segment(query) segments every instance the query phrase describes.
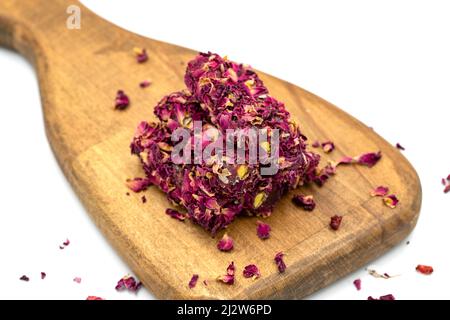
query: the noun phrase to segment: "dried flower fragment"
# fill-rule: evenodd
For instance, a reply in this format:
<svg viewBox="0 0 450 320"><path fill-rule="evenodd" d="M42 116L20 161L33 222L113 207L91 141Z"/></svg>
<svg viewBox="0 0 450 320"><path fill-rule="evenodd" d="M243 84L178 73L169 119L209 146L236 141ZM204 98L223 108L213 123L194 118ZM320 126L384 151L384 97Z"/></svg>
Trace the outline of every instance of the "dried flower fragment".
<svg viewBox="0 0 450 320"><path fill-rule="evenodd" d="M80 284L82 280L80 277L76 277L72 280L75 282L79 284Z"/></svg>
<svg viewBox="0 0 450 320"><path fill-rule="evenodd" d="M122 110L126 109L129 105L130 104L130 100L123 90L118 90L116 95L115 102L115 109L118 110Z"/></svg>
<svg viewBox="0 0 450 320"><path fill-rule="evenodd" d="M280 273L284 273L286 269L286 265L283 258L285 254L283 252L279 252L275 255L274 259L275 263L276 264L278 269Z"/></svg>
<svg viewBox="0 0 450 320"><path fill-rule="evenodd" d="M331 153L335 148L335 147L334 143L330 141L326 141L321 144L322 148L325 153Z"/></svg>
<svg viewBox="0 0 450 320"><path fill-rule="evenodd" d="M136 57L137 62L139 63L143 63L147 61L148 59L148 55L146 49L142 48L134 48L133 51Z"/></svg>
<svg viewBox="0 0 450 320"><path fill-rule="evenodd" d="M378 299L376 298L371 297L373 296L369 296L367 300L383 300L387 301L392 300L396 300L394 296L391 294L387 294L389 295L380 296Z"/></svg>
<svg viewBox="0 0 450 320"><path fill-rule="evenodd" d="M383 198L384 204L389 207L393 209L396 208L399 202L398 198L393 194L391 194Z"/></svg>
<svg viewBox="0 0 450 320"><path fill-rule="evenodd" d="M46 278L46 276L47 276L45 272L41 272L40 275L41 273L41 278L42 280Z"/></svg>
<svg viewBox="0 0 450 320"><path fill-rule="evenodd" d="M421 273L425 275L429 275L433 273L434 272L433 267L424 265L419 265L416 267L416 271Z"/></svg>
<svg viewBox="0 0 450 320"><path fill-rule="evenodd" d="M85 299L88 300L97 301L101 300L105 300L105 299L100 297L94 296L89 296Z"/></svg>
<svg viewBox="0 0 450 320"><path fill-rule="evenodd" d="M319 141L317 139L311 146L314 148L319 148L321 145Z"/></svg>
<svg viewBox="0 0 450 320"><path fill-rule="evenodd" d="M221 240L218 242L217 247L220 251L222 251L227 252L232 250L234 246L234 243L232 238L225 233Z"/></svg>
<svg viewBox="0 0 450 320"><path fill-rule="evenodd" d="M144 203L144 205L147 201L147 199L145 195L144 194L141 198L142 203Z"/></svg>
<svg viewBox="0 0 450 320"><path fill-rule="evenodd" d="M66 247L70 245L70 241L71 240L67 239L62 243L63 244L58 247L62 250Z"/></svg>
<svg viewBox="0 0 450 320"><path fill-rule="evenodd" d="M332 229L336 231L338 230L341 224L343 218L342 216L334 215L336 216L331 217L330 221L330 225L331 229Z"/></svg>
<svg viewBox="0 0 450 320"><path fill-rule="evenodd" d="M140 192L145 190L150 186L152 185L151 181L149 179L145 178L136 178L132 179L127 179L126 182L127 187L134 192Z"/></svg>
<svg viewBox="0 0 450 320"><path fill-rule="evenodd" d="M226 275L220 276L217 279L217 280L229 285L233 285L235 281L235 267L234 262L231 262L229 266L227 267L227 271Z"/></svg>
<svg viewBox="0 0 450 320"><path fill-rule="evenodd" d="M142 80L144 81L140 82L140 85L139 83L140 88L146 88L148 87L153 83L149 80Z"/></svg>
<svg viewBox="0 0 450 320"><path fill-rule="evenodd" d="M176 210L168 208L167 210L166 208L166 214L173 218L178 220L180 221L184 221L186 219L186 215Z"/></svg>
<svg viewBox="0 0 450 320"><path fill-rule="evenodd" d="M260 239L268 239L270 236L271 227L267 224L260 221L257 221L257 234Z"/></svg>
<svg viewBox="0 0 450 320"><path fill-rule="evenodd" d="M20 280L23 281L28 282L30 279L28 276L24 275L20 277Z"/></svg>
<svg viewBox="0 0 450 320"><path fill-rule="evenodd" d="M356 289L359 291L361 290L361 279L357 279L353 281L353 283Z"/></svg>
<svg viewBox="0 0 450 320"><path fill-rule="evenodd" d="M253 278L254 280L258 279L261 275L259 270L257 266L253 264L246 266L243 271L243 276L246 278Z"/></svg>
<svg viewBox="0 0 450 320"><path fill-rule="evenodd" d="M396 148L403 151L406 149L399 143L396 143Z"/></svg>
<svg viewBox="0 0 450 320"><path fill-rule="evenodd" d="M313 211L316 205L314 198L312 195L303 196L305 195L298 194L293 197L292 200L294 204L302 208L307 211Z"/></svg>
<svg viewBox="0 0 450 320"><path fill-rule="evenodd" d="M389 191L389 188L384 186L379 186L372 190L371 192L371 196L374 197L383 197L387 195Z"/></svg>
<svg viewBox="0 0 450 320"><path fill-rule="evenodd" d="M133 292L137 292L142 286L142 283L137 281L136 280L135 278L129 275L127 275L123 277L123 278L119 280L115 288L117 291L121 291L126 290Z"/></svg>
<svg viewBox="0 0 450 320"><path fill-rule="evenodd" d="M190 289L193 289L196 285L199 278L199 275L195 274L194 274L189 282L188 286L189 286Z"/></svg>
<svg viewBox="0 0 450 320"><path fill-rule="evenodd" d="M364 165L370 168L376 165L381 158L382 156L381 152L377 152L375 153L367 153L354 157L350 157L346 156L344 157L339 161L338 161L337 165L344 164L351 164L355 163L357 164Z"/></svg>

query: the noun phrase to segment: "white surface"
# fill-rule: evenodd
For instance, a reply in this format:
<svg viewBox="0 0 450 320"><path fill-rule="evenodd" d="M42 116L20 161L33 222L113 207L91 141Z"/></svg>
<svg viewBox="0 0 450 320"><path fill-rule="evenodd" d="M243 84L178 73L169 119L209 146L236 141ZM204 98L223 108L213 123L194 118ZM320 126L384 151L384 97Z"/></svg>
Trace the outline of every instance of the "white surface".
<svg viewBox="0 0 450 320"><path fill-rule="evenodd" d="M421 217L407 247L404 243L370 265L381 271L402 276L389 280L374 279L361 270L313 295L312 299L359 299L391 293L400 299L450 298L447 286L450 281L450 261L447 245L450 240L450 194L444 195L440 179L450 173L449 130L450 41L450 7L447 1L313 1L307 3L298 1L190 1L83 0L85 4L100 15L123 27L146 36L195 49L226 54L233 60L250 63L255 67L305 88L332 102L371 126L392 143L401 142L406 148L405 154L416 168L422 180L423 202ZM110 299L146 299L152 296L143 289L138 295L114 292L115 282L129 271L91 222L57 166L45 137L37 83L32 69L25 60L12 52L0 49L0 79L2 115L0 119L0 174L2 181L0 188L0 243L2 287L0 298L85 299L87 295L97 295ZM433 265L435 273L428 277L415 273L417 263ZM361 277L364 289L358 293L352 285L352 280ZM64 251L57 247L68 237L72 242ZM27 283L18 280L23 273L32 279ZM83 277L80 285L71 280L76 276ZM41 271L48 272L45 280L38 279Z"/></svg>

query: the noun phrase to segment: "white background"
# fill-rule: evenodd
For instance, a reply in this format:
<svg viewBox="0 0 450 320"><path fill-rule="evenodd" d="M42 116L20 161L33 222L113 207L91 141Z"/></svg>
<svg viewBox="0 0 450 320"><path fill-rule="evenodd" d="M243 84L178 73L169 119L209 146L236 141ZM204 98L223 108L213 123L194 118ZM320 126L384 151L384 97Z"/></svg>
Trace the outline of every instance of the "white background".
<svg viewBox="0 0 450 320"><path fill-rule="evenodd" d="M444 195L440 179L450 173L449 129L450 117L450 8L448 1L241 1L191 1L83 0L84 4L100 15L125 28L149 37L204 51L214 51L299 85L327 99L374 128L391 143L401 142L406 148L405 154L419 172L423 189L423 204L421 217L408 246L403 243L370 265L380 271L402 276L388 280L371 278L363 269L312 295L311 299L360 299L392 293L399 299L415 299L450 298L450 263L448 246L450 238L450 194ZM136 294L115 293L114 284L129 270L108 244L90 220L56 164L45 137L37 82L31 66L22 57L0 48L0 147L2 151L0 159L0 267L1 283L0 298L49 299L84 299L89 295L98 295L108 299L147 299L153 297L145 289ZM419 263L432 265L436 272L430 276L417 275L414 268ZM352 285L352 280L361 277L364 289L358 293ZM67 237L72 241L64 251L57 248ZM23 273L32 279L27 283L18 280ZM39 280L41 270L48 274L47 280ZM81 285L71 281L76 275L82 278Z"/></svg>

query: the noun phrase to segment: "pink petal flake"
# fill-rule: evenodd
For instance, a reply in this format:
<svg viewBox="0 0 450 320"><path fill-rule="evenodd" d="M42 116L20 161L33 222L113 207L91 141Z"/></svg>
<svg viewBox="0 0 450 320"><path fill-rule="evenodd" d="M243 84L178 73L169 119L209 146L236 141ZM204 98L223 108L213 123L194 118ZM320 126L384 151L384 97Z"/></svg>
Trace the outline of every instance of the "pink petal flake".
<svg viewBox="0 0 450 320"><path fill-rule="evenodd" d="M285 254L283 252L279 252L275 255L274 259L275 263L277 266L279 273L284 273L286 269L286 265L283 258Z"/></svg>
<svg viewBox="0 0 450 320"><path fill-rule="evenodd" d="M330 225L331 229L335 230L336 231L338 230L341 224L343 217L341 216L336 215L332 217L331 216Z"/></svg>
<svg viewBox="0 0 450 320"><path fill-rule="evenodd" d="M135 178L133 179L127 179L126 182L127 187L134 192L138 193L139 192L146 190L148 187L152 185L152 184L149 179L143 178Z"/></svg>
<svg viewBox="0 0 450 320"><path fill-rule="evenodd" d="M406 149L399 143L397 143L396 146L397 149L404 151Z"/></svg>
<svg viewBox="0 0 450 320"><path fill-rule="evenodd" d="M446 186L444 190L444 193L449 193L450 191L450 184Z"/></svg>
<svg viewBox="0 0 450 320"><path fill-rule="evenodd" d="M271 227L267 224L260 221L257 221L257 234L259 238L264 240L269 238L270 236Z"/></svg>
<svg viewBox="0 0 450 320"><path fill-rule="evenodd" d="M82 280L80 277L75 277L73 280L74 282L80 284Z"/></svg>
<svg viewBox="0 0 450 320"><path fill-rule="evenodd" d="M217 280L229 285L233 285L235 281L235 269L234 262L230 262L232 263L227 267L227 274L222 276L218 276Z"/></svg>
<svg viewBox="0 0 450 320"><path fill-rule="evenodd" d="M389 207L393 209L395 209L397 206L399 202L398 198L393 194L391 194L383 198L384 204Z"/></svg>
<svg viewBox="0 0 450 320"><path fill-rule="evenodd" d="M63 244L58 247L62 250L66 247L70 245L70 241L69 239L65 239L67 240L63 242Z"/></svg>
<svg viewBox="0 0 450 320"><path fill-rule="evenodd" d="M396 300L394 296L391 294L387 294L389 295L380 296L378 299L376 298L371 297L373 296L369 296L367 300L386 300L384 301Z"/></svg>
<svg viewBox="0 0 450 320"><path fill-rule="evenodd" d="M40 275L41 273L41 278L42 280L46 278L46 276L47 276L45 272L41 272Z"/></svg>
<svg viewBox="0 0 450 320"><path fill-rule="evenodd" d="M339 165L342 164L357 164L364 165L370 168L371 168L376 165L381 158L382 156L381 152L376 152L378 153L367 153L360 155L356 157L350 157L346 156L339 160L337 164Z"/></svg>
<svg viewBox="0 0 450 320"><path fill-rule="evenodd" d="M118 90L116 95L115 102L115 109L118 110L122 110L126 109L129 105L130 104L130 100L123 90Z"/></svg>
<svg viewBox="0 0 450 320"><path fill-rule="evenodd" d="M258 279L261 275L259 270L257 266L253 264L246 266L243 271L243 276L246 278L253 278L253 280L254 280Z"/></svg>
<svg viewBox="0 0 450 320"><path fill-rule="evenodd" d="M148 87L153 83L149 80L142 80L144 81L140 82L140 85L139 83L140 88L146 88Z"/></svg>
<svg viewBox="0 0 450 320"><path fill-rule="evenodd" d="M20 280L23 281L28 282L30 279L28 276L24 275L20 277Z"/></svg>
<svg viewBox="0 0 450 320"><path fill-rule="evenodd" d="M178 220L181 221L185 221L186 219L186 215L176 210L168 208L167 210L166 208L166 214L173 218Z"/></svg>
<svg viewBox="0 0 450 320"><path fill-rule="evenodd" d="M193 289L196 285L199 278L199 275L195 274L194 274L189 282L188 286L189 286L190 289Z"/></svg>
<svg viewBox="0 0 450 320"><path fill-rule="evenodd" d="M220 251L228 252L232 250L234 246L234 243L232 238L225 233L221 240L218 242L217 247Z"/></svg>
<svg viewBox="0 0 450 320"><path fill-rule="evenodd" d="M372 190L371 192L371 196L374 197L383 197L387 195L389 191L389 188L384 186L379 186Z"/></svg>
<svg viewBox="0 0 450 320"><path fill-rule="evenodd" d="M137 62L139 63L143 63L147 61L148 59L148 55L146 49L142 48L137 48L137 47L133 49L133 51L136 57Z"/></svg>
<svg viewBox="0 0 450 320"><path fill-rule="evenodd" d="M94 296L89 296L85 299L87 300L89 300L96 301L105 300L105 299L100 297Z"/></svg>
<svg viewBox="0 0 450 320"><path fill-rule="evenodd" d="M295 195L292 199L293 203L298 206L302 208L306 211L311 211L315 209L316 204L312 195L304 196L300 194L299 195Z"/></svg>
<svg viewBox="0 0 450 320"><path fill-rule="evenodd" d="M355 279L353 283L355 287L359 292L361 289L361 279L356 279L356 281Z"/></svg>
<svg viewBox="0 0 450 320"><path fill-rule="evenodd" d="M330 141L326 141L321 144L322 148L325 153L331 153L335 148L335 147L334 143Z"/></svg>
<svg viewBox="0 0 450 320"><path fill-rule="evenodd" d="M133 292L137 292L142 286L142 283L137 281L136 280L135 278L129 275L127 275L123 277L123 278L119 280L115 288L117 291L121 291L126 290Z"/></svg>
<svg viewBox="0 0 450 320"><path fill-rule="evenodd" d="M321 146L320 142L316 140L312 145L313 148L319 148Z"/></svg>

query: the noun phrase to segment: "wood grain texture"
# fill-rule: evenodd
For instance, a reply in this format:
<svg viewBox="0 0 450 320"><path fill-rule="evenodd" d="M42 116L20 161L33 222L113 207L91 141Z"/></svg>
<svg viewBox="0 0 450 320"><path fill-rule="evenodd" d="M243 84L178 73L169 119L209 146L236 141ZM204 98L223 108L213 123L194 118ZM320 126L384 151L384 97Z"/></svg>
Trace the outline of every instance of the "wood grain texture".
<svg viewBox="0 0 450 320"><path fill-rule="evenodd" d="M94 221L136 274L157 297L166 299L299 298L306 296L364 265L380 255L404 238L416 224L421 204L421 187L417 174L408 162L398 151L365 125L324 100L298 87L265 74L261 76L272 95L285 102L310 140L334 140L338 149L322 158L335 160L344 155L357 155L364 152L381 150L384 158L373 168L350 166L339 168L338 173L322 189L311 185L298 191L314 194L318 205L313 212L305 212L293 206L290 201L292 193L283 198L267 221L272 227L271 238L265 241L258 240L255 230L256 218L238 218L227 231L235 240L235 250L230 253L221 253L216 248L217 240L191 222L181 223L163 214L169 204L164 195L153 187L145 192L148 202L144 205L137 194L126 196L125 179L142 175L138 160L130 155L129 144L138 121L153 119L153 107L162 96L184 87L183 80L186 63L196 55L194 51L145 38L121 29L100 18L81 5L82 11L81 30L66 29L66 7L76 1L54 0L0 0L0 44L14 49L26 56L35 66L39 80L48 138L60 165ZM370 189L381 184L388 185L400 198L400 205L394 210L383 205L380 198L370 198ZM216 277L224 273L230 260L237 265L237 283L232 287L215 282ZM123 112L113 111L115 92L123 88L133 100L130 108ZM262 278L256 281L241 277L243 266L256 263L262 271ZM280 276L272 259L278 250L286 253L287 271ZM137 64L132 52L133 47L148 48L150 59L146 64ZM328 226L330 217L336 214L344 215L340 231L332 232ZM190 291L187 284L194 272L200 275L199 285ZM138 83L149 77L155 84L144 90L139 88ZM207 279L208 287L200 282Z"/></svg>

